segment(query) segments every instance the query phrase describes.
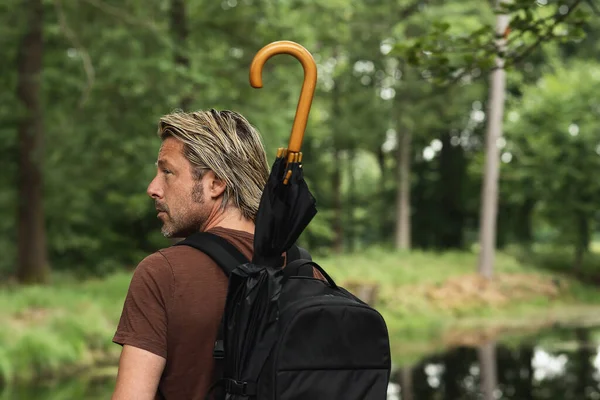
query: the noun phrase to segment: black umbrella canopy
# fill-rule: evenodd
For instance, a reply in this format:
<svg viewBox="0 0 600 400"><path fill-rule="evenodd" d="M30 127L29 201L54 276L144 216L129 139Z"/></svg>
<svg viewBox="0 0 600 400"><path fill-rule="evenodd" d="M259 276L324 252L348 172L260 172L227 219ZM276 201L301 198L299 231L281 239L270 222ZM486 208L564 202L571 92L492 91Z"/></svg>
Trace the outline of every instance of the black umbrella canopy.
<svg viewBox="0 0 600 400"><path fill-rule="evenodd" d="M273 267L280 267L282 263L282 254L292 246L317 212L315 199L309 189L303 176L301 161L301 153L293 153L291 157L292 162L287 162L286 150L280 149L262 195L260 204L255 223L254 248L253 263Z"/></svg>

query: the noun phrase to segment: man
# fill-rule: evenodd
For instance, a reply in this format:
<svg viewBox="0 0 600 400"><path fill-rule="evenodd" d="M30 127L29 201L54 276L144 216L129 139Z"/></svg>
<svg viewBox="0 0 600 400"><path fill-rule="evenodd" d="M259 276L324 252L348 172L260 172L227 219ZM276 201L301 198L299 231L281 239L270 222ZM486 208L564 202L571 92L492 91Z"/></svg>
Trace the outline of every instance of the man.
<svg viewBox="0 0 600 400"><path fill-rule="evenodd" d="M204 399L213 380L213 347L225 303L227 278L220 268L205 254L188 246L173 246L153 253L140 262L133 275L113 342L123 346L113 400L150 400L154 399L181 400ZM234 112L210 110L206 112L176 113L161 117L158 133L162 140L157 163L157 172L146 193L154 200L164 237L181 238L198 231L210 232L225 237L251 260L253 247L254 220L268 175L268 168L265 151L259 134L244 117Z"/></svg>

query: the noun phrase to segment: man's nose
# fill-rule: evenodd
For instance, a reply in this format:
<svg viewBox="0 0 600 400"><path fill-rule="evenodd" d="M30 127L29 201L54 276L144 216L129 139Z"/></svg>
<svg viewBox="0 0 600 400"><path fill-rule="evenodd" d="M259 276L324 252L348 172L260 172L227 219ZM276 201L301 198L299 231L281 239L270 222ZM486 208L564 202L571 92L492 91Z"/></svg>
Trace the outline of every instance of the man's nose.
<svg viewBox="0 0 600 400"><path fill-rule="evenodd" d="M147 191L148 196L152 197L150 198L157 199L162 198L163 193L162 189L157 181L158 176L156 176L150 183L148 186Z"/></svg>

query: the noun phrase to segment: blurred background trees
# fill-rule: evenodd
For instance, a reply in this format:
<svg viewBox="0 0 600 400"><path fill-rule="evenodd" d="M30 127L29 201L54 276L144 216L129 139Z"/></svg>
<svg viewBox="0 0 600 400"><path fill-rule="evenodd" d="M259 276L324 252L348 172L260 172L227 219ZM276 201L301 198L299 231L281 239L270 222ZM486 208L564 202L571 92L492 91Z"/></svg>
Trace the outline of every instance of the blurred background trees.
<svg viewBox="0 0 600 400"><path fill-rule="evenodd" d="M0 276L17 276L23 281L46 281L49 270L100 275L135 265L145 254L170 243L160 236L153 204L144 192L152 176L159 142L156 132L158 117L175 109L225 108L240 111L262 132L270 161L287 142L302 81L302 66L291 57L277 56L265 66L263 90L251 89L247 72L254 54L269 41L294 40L312 52L319 66L319 82L303 146L306 178L318 202L319 213L301 239L313 253L360 251L367 247L440 250L477 248L490 84L489 76L496 55L494 3L471 0L366 0L350 2L338 0L224 0L83 0L75 3L56 0L6 0L0 6L0 39L3 61L0 65L0 156L3 161L0 189ZM549 245L569 253L569 265L581 269L597 231L600 186L595 176L600 164L600 109L597 95L600 83L598 18L589 2L570 0L517 1L503 11L511 17L504 56L508 65L503 135L496 141L500 153L497 246L504 249L517 247L533 255Z"/></svg>

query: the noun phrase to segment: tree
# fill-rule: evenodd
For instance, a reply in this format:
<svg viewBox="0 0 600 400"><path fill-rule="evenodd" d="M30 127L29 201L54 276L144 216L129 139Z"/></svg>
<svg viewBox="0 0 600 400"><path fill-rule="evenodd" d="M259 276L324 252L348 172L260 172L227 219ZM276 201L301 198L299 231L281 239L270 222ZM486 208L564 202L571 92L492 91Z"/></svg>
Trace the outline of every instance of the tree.
<svg viewBox="0 0 600 400"><path fill-rule="evenodd" d="M500 155L498 141L502 136L502 128L504 117L504 107L506 92L506 72L504 66L509 32L509 22L514 26L522 29L521 23L527 24L527 19L520 19L519 14L510 21L510 8L502 7L511 3L505 0L497 0L496 6L498 10L496 26L496 40L495 47L496 51L495 64L491 74L490 98L489 103L489 115L487 123L485 165L481 197L482 201L480 217L480 254L478 262L478 272L486 278L491 279L493 274L496 243L498 200L498 188ZM537 28L534 32L538 35L532 44L513 56L511 63L516 63L528 56L530 51L543 42L552 38L556 33L552 30L546 30ZM559 9L553 26L560 24L566 17L580 2L575 1L564 12Z"/></svg>
<svg viewBox="0 0 600 400"><path fill-rule="evenodd" d="M505 50L506 40L505 32L508 26L509 18L507 14L498 14L496 28L497 41L496 45L498 55L495 61L495 68L491 73L491 79L489 109L489 114L487 123L484 178L482 188L480 222L480 253L478 267L479 273L488 279L492 279L496 239L496 225L498 201L499 154L498 141L502 135L502 122L504 118L504 111L506 76L503 55ZM497 6L499 9L505 0L497 0Z"/></svg>
<svg viewBox="0 0 600 400"><path fill-rule="evenodd" d="M28 115L43 115L43 186L48 259L52 269L104 274L138 261L146 253L169 243L158 233L159 224L145 189L154 172L153 163L159 143L155 134L157 118L174 109L230 108L242 112L261 131L270 160L287 141L302 81L301 65L290 57L276 57L266 65L263 91L250 88L247 68L256 51L267 43L287 37L309 48L319 67L319 81L304 142L305 176L318 201L319 213L301 238L312 251L350 251L374 244L419 248L456 249L467 247L478 231L481 185L484 170L483 141L490 102L488 75L495 71L496 41L491 2L423 0L345 2L295 0L290 2L181 0L120 2L115 0L50 1L45 8L41 113L33 114L14 107L17 99L17 54L23 48L21 35L32 26L23 20L30 10L14 7L23 0L7 0L0 5L0 31L4 46L0 80L7 90L0 92L0 154L6 165L0 180L0 274L13 274L17 263L17 200L31 198L20 193L18 138ZM551 96L574 95L569 87L541 93L531 85L550 72L541 82L552 82L559 58L594 59L598 54L597 25L581 25L589 15L585 1L567 0L530 1L514 0L501 11L511 17L510 31L506 33L507 117L519 111L520 121L505 121L506 139L501 167L499 213L495 242L498 247L513 240L521 242L534 239L538 220L558 231L581 261L598 218L592 211L596 199L589 171L596 168L593 141L586 136L597 127L577 120L594 95L584 87L565 111L551 101ZM540 95L542 108L518 100ZM544 132L534 138L525 137L526 132L544 125ZM541 148L553 153L561 149L563 158L538 155ZM580 128L576 138L567 133L572 123ZM530 121L523 111L539 116L541 122ZM559 162L558 179L547 176L555 167ZM580 85L572 76L567 78L571 85ZM578 43L583 30L588 36ZM544 115L543 106L554 110Z"/></svg>
<svg viewBox="0 0 600 400"><path fill-rule="evenodd" d="M24 107L24 114L19 124L19 178L18 249L17 276L21 283L47 283L51 277L47 254L43 194L43 166L44 148L43 144L44 134L41 88L41 77L43 54L43 5L41 0L23 0L22 7L27 16L27 27L19 48L17 94Z"/></svg>
<svg viewBox="0 0 600 400"><path fill-rule="evenodd" d="M466 110L463 106L462 100L472 97L468 90L450 93L447 88L433 87L430 82L432 73L428 65L416 63L413 56L408 57L401 49L410 48L410 43L418 42L423 35L427 35L433 21L440 25L448 28L456 18L461 18L461 30L464 25L470 26L482 16L472 17L480 12L481 6L474 2L449 2L445 4L436 4L436 2L415 2L413 8L409 7L405 9L408 15L403 15L402 21L398 22L391 37L396 44L396 50L390 54L400 66L393 74L399 77L395 86L396 94L394 104L398 122L396 127L398 140L397 159L398 183L396 201L396 248L409 249L413 243L412 236L413 212L416 208L411 209L411 191L414 180L412 170L413 160L420 142L440 139L448 136L455 117L464 115ZM439 224L438 231L448 228L448 224ZM454 100L450 105L447 101L447 96L453 96ZM442 149L445 155L451 153L447 147ZM442 186L448 182L441 182ZM443 239L436 242L444 242Z"/></svg>
<svg viewBox="0 0 600 400"><path fill-rule="evenodd" d="M184 70L184 76L187 75L190 67L190 59L188 53L188 48L187 43L189 34L187 17L186 12L186 5L184 0L171 0L171 29L173 37L173 41L176 45L175 50L174 60L176 68L180 68ZM190 92L189 85L182 84L180 89L184 92L181 97L180 104L181 109L188 112L192 101Z"/></svg>
<svg viewBox="0 0 600 400"><path fill-rule="evenodd" d="M457 34L450 29L450 24L443 22L433 23L433 29L410 43L399 45L396 50L413 65L426 68L433 83L444 86L469 83L487 71L491 71L491 84L489 96L488 130L486 134L486 158L481 200L480 225L480 239L481 251L478 264L478 270L484 277L491 278L493 273L494 254L496 245L496 223L498 203L499 152L496 141L502 136L502 122L504 114L506 67L518 65L542 44L558 40L580 39L584 35L583 24L589 16L581 8L582 0L575 0L571 2L557 1L540 11L536 3L526 0L507 1L496 0L497 15L495 28L486 25L480 26L473 31Z"/></svg>
<svg viewBox="0 0 600 400"><path fill-rule="evenodd" d="M407 250L411 248L411 209L410 205L411 181L411 144L412 134L409 130L404 130L397 133L399 140L397 145L398 158L397 156L398 173L397 212L396 241L396 249Z"/></svg>
<svg viewBox="0 0 600 400"><path fill-rule="evenodd" d="M591 172L600 168L600 149L597 135L600 130L600 109L593 100L600 89L600 70L595 63L574 62L566 65L555 65L555 73L545 75L537 83L524 87L522 100L515 101L510 110L506 128L508 141L507 148L513 156L513 160L506 168L506 179L512 184L531 185L540 203L539 212L561 229L560 241L573 247L573 266L580 270L584 256L588 252L598 203L600 199L600 185Z"/></svg>

